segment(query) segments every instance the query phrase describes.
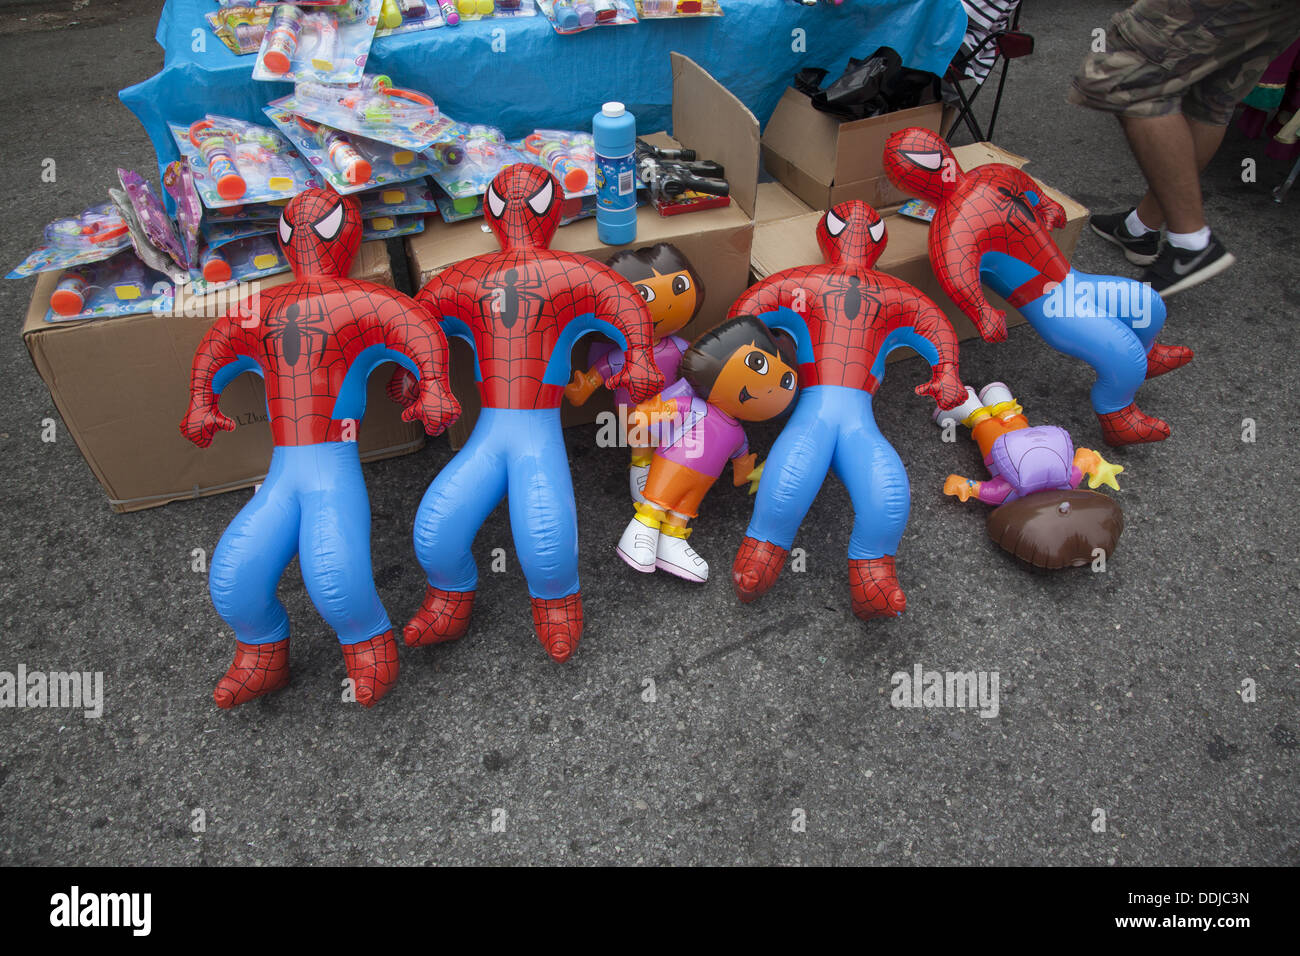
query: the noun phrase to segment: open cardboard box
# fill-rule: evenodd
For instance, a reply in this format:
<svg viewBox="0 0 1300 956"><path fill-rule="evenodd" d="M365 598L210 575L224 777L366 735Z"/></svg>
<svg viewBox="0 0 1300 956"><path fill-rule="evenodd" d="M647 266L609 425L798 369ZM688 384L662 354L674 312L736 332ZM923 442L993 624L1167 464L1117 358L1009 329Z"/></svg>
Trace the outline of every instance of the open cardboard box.
<svg viewBox="0 0 1300 956"><path fill-rule="evenodd" d="M735 96L687 56L672 53L673 84L672 136L659 132L641 137L656 145L681 145L697 150L701 158L715 160L725 167L732 202L729 206L663 218L648 204L639 208L636 241L616 248L600 243L594 217L560 227L550 247L554 249L582 254L603 261L618 251L641 248L661 242L671 243L689 260L699 276L706 297L697 317L679 334L689 339L717 325L748 283L758 175L759 125L755 117ZM497 242L480 217L455 223L430 221L425 231L406 240L413 282L421 288L435 275L461 259L499 249ZM452 340L452 387L465 411L448 433L454 448L463 444L472 430L480 405L473 377L472 354L464 342ZM567 425L593 421L596 414L613 406L608 392L602 389L580 408L564 403L561 420ZM593 338L586 335L574 345L574 367L583 367Z"/></svg>
<svg viewBox="0 0 1300 956"><path fill-rule="evenodd" d="M814 107L809 97L788 87L763 132L761 143L762 160L767 172L813 209L826 209L837 203L855 199L864 201L883 212L908 198L890 182L883 168L882 157L886 139L896 130L916 126L939 131L944 107L938 102L855 121L843 121Z"/></svg>
<svg viewBox="0 0 1300 956"><path fill-rule="evenodd" d="M942 290L932 270L928 255L928 224L895 214L886 217L887 246L875 268L914 285L942 308L952 322L959 338L964 340L978 334L973 325ZM788 268L823 262L815 237L816 224L825 211L817 209L777 219L760 216L753 243L752 270L757 280ZM1067 215L1066 225L1052 232L1052 237L1066 258L1071 258L1089 214L1088 209L1067 195L1045 183L1040 183L1050 197L1061 204ZM1029 163L1027 159L985 142L956 147L953 153L964 171L993 161L1021 167ZM780 184L764 184L760 196L761 207L771 203L774 208L791 209L798 200L793 195L779 196ZM1019 312L986 287L985 291L994 307L1005 310L1009 328L1025 321ZM889 357L894 360L912 356L908 350L898 350Z"/></svg>
<svg viewBox="0 0 1300 956"><path fill-rule="evenodd" d="M69 433L105 490L113 511L128 512L250 486L264 479L272 449L263 382L255 375L240 375L221 393L221 409L240 425L233 432L219 432L210 447L202 450L180 435L179 425L188 404L190 369L195 348L217 317L233 304L227 292L179 303L172 313L148 314L70 323L46 323L44 319L59 273L50 272L40 275L22 330L23 339ZM367 414L357 434L363 461L410 453L424 446L423 428L400 420L400 409L387 398L385 368L370 377ZM350 276L389 286L394 284L385 242L364 242ZM287 273L258 280L263 291L292 280Z"/></svg>

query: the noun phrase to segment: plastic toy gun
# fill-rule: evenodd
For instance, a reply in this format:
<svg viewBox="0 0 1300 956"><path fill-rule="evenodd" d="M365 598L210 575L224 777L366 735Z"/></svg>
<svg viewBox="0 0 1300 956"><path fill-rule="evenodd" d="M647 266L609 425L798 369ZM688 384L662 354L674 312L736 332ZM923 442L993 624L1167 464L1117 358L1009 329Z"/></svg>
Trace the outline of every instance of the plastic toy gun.
<svg viewBox="0 0 1300 956"><path fill-rule="evenodd" d="M689 191L717 196L729 196L729 185L723 177L726 170L717 162L697 160L695 151L688 149L661 149L638 139L636 145L637 173L649 191L652 199L674 201Z"/></svg>

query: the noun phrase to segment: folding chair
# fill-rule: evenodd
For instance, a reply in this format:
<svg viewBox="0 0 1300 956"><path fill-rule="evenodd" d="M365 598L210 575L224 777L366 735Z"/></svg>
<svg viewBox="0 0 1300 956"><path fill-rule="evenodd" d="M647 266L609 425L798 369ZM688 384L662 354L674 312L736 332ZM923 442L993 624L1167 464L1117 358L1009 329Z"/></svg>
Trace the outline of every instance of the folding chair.
<svg viewBox="0 0 1300 956"><path fill-rule="evenodd" d="M954 92L960 105L958 114L944 136L950 140L960 124L964 124L976 141L992 140L994 133L1010 61L1032 54L1034 47L1033 36L1019 30L1021 7L1020 0L962 0L972 24L989 23L988 32L968 49L965 43L955 56L944 77L947 88ZM974 103L999 58L1003 62L986 135L973 114ZM975 80L976 88L968 95L962 85L964 80ZM979 31L972 29L967 32L967 43Z"/></svg>

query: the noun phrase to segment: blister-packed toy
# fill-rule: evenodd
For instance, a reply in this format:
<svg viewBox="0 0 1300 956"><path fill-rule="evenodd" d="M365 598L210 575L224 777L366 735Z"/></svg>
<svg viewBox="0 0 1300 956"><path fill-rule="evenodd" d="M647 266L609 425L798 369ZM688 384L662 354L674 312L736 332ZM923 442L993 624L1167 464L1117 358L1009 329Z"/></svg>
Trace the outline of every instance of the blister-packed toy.
<svg viewBox="0 0 1300 956"><path fill-rule="evenodd" d="M329 185L341 194L359 192L380 186L424 177L429 171L429 165L420 153L344 132L275 107L267 106L264 111L307 161Z"/></svg>
<svg viewBox="0 0 1300 956"><path fill-rule="evenodd" d="M432 162L431 176L453 200L482 195L497 173L509 164L531 162L529 155L516 149L498 128L481 124L468 125L453 124L426 153Z"/></svg>
<svg viewBox="0 0 1300 956"><path fill-rule="evenodd" d="M197 189L205 207L218 208L280 199L286 200L309 186L320 184L312 169L294 150L288 140L272 128L210 113L202 119L189 125L168 124L183 156L190 164Z"/></svg>
<svg viewBox="0 0 1300 956"><path fill-rule="evenodd" d="M416 214L423 215L438 211L432 188L426 180L398 184L358 194L363 220L380 216L391 216Z"/></svg>
<svg viewBox="0 0 1300 956"><path fill-rule="evenodd" d="M200 277L193 280L190 291L199 295L236 283L244 282L287 271L289 264L274 241L274 228L264 233L219 241L205 246L200 253Z"/></svg>
<svg viewBox="0 0 1300 956"><path fill-rule="evenodd" d="M106 260L73 267L62 274L51 297L50 307L44 318L46 322L78 321L87 319L115 317L169 309L174 295L174 286L168 276L147 267L132 250L126 249Z"/></svg>
<svg viewBox="0 0 1300 956"><path fill-rule="evenodd" d="M215 35L236 55L258 54L272 11L270 7L240 4L224 6L205 16Z"/></svg>
<svg viewBox="0 0 1300 956"><path fill-rule="evenodd" d="M58 220L49 224L44 231L44 243L25 258L23 262L8 274L7 278L23 278L40 272L60 270L101 261L128 247L131 243L127 225L120 212L112 202L93 205L79 215Z"/></svg>
<svg viewBox="0 0 1300 956"><path fill-rule="evenodd" d="M377 25L381 0L348 0L335 6L310 8L291 3L283 3L276 6L267 25L252 75L255 80L280 81L310 80L331 83L352 83L361 79Z"/></svg>
<svg viewBox="0 0 1300 956"><path fill-rule="evenodd" d="M632 0L536 0L538 6L549 20L557 33L570 34L584 31L599 26L634 24L638 22L636 3Z"/></svg>
<svg viewBox="0 0 1300 956"><path fill-rule="evenodd" d="M270 105L342 131L408 149L424 150L439 140L446 129L454 124L448 119L441 117L437 106L429 96L416 90L394 87L387 76L365 76L359 83L348 85L333 85L311 82L297 82L293 94L271 101Z"/></svg>
<svg viewBox="0 0 1300 956"><path fill-rule="evenodd" d="M698 17L716 17L724 15L720 4L717 0L637 0L637 9L640 19L660 19Z"/></svg>
<svg viewBox="0 0 1300 956"><path fill-rule="evenodd" d="M423 215L408 215L404 216L383 215L363 220L363 239L367 241L399 237L417 234L423 232L425 225Z"/></svg>
<svg viewBox="0 0 1300 956"><path fill-rule="evenodd" d="M590 132L546 129L538 129L520 141L517 148L534 163L548 169L563 186L566 197L594 195L596 191L595 156L594 138Z"/></svg>

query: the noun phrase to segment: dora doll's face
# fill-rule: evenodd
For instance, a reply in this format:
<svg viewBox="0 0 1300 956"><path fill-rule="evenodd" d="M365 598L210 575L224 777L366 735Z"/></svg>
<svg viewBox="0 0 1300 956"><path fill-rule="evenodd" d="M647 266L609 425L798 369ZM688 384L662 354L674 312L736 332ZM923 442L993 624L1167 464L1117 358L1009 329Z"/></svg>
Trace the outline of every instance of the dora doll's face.
<svg viewBox="0 0 1300 956"><path fill-rule="evenodd" d="M654 321L654 337L656 341L681 330L695 314L698 302L698 293L689 271L684 270L663 275L656 272L652 278L636 280L633 284L646 303Z"/></svg>
<svg viewBox="0 0 1300 956"><path fill-rule="evenodd" d="M720 372L708 397L708 402L734 418L745 421L763 421L779 415L789 406L795 395L796 383L796 371L779 355L774 355L752 343L737 350L728 360Z"/></svg>

